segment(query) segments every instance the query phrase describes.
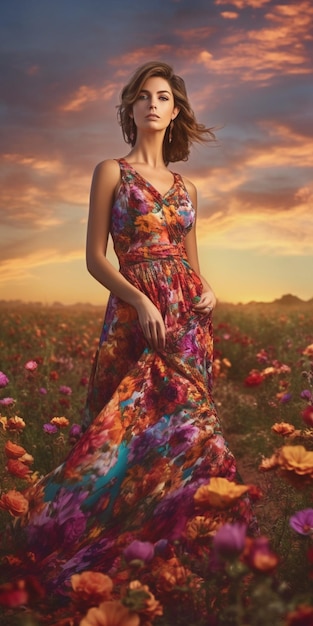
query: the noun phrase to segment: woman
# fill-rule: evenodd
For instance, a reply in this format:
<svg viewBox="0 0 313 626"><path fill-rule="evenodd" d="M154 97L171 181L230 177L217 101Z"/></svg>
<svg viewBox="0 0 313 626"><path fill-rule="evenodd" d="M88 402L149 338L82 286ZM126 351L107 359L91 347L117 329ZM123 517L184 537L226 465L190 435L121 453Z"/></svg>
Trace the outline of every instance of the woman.
<svg viewBox="0 0 313 626"><path fill-rule="evenodd" d="M132 148L125 158L104 161L95 168L91 190L87 242L87 266L92 275L111 292L99 346L91 378L84 421L85 431L63 464L26 492L30 503L30 513L22 521L18 533L22 548L32 555L31 568L44 564L44 579L51 590L64 590L72 574L88 569L111 573L126 546L136 539L154 544L175 545L196 555L189 530L198 513L194 496L202 485L207 485L212 477L223 477L231 481L236 477L235 461L223 438L211 394L212 337L211 313L216 301L212 289L200 274L195 235L196 211L196 191L193 184L167 168L169 161L187 160L191 142L214 138L211 131L196 122L187 99L184 83L167 64L150 62L138 69L122 93L119 118L126 140ZM252 517L248 502L241 502L231 513L232 518L249 523ZM106 257L107 243L110 232L121 268L115 269Z"/></svg>

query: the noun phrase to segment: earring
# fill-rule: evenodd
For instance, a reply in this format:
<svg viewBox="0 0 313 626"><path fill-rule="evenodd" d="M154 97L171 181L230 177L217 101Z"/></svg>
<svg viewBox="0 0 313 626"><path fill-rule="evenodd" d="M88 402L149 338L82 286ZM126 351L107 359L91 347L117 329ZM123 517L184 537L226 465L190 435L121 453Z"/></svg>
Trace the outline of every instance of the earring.
<svg viewBox="0 0 313 626"><path fill-rule="evenodd" d="M135 136L135 127L133 118L129 118L131 119L131 124L129 136L131 143L133 144Z"/></svg>
<svg viewBox="0 0 313 626"><path fill-rule="evenodd" d="M169 143L172 143L173 135L174 121L172 120L170 124L169 131L169 139L168 137Z"/></svg>

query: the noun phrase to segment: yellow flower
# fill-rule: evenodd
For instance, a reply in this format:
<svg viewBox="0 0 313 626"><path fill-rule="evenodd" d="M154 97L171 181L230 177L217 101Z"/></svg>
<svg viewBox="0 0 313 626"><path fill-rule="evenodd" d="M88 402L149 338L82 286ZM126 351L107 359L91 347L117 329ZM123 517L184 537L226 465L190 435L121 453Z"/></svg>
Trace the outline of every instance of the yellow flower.
<svg viewBox="0 0 313 626"><path fill-rule="evenodd" d="M8 429L7 428L8 421L7 417L3 416L0 415L0 423L4 430Z"/></svg>
<svg viewBox="0 0 313 626"><path fill-rule="evenodd" d="M286 470L291 471L299 475L308 475L313 476L313 451L307 451L304 446L298 445L294 446L283 446L280 450L278 454L278 463L282 469Z"/></svg>
<svg viewBox="0 0 313 626"><path fill-rule="evenodd" d="M240 485L221 477L212 477L209 484L199 487L194 496L195 503L203 507L210 506L222 509L230 506L244 494L249 490L249 487L244 485Z"/></svg>
<svg viewBox="0 0 313 626"><path fill-rule="evenodd" d="M191 520L187 523L186 532L187 538L193 540L197 539L198 541L204 540L214 535L219 527L221 523L219 519L213 518L207 518L204 516L196 516Z"/></svg>
<svg viewBox="0 0 313 626"><path fill-rule="evenodd" d="M109 601L101 603L97 608L95 607L91 608L86 615L81 621L79 626L140 626L140 618L138 614L130 611L121 602L116 600L117 601Z"/></svg>

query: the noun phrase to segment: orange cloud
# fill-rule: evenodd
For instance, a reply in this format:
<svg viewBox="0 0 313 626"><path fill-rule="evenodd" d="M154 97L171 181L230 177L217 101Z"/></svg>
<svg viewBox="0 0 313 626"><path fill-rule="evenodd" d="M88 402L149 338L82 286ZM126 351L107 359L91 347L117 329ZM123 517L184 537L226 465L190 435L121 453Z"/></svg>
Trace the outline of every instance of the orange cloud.
<svg viewBox="0 0 313 626"><path fill-rule="evenodd" d="M310 57L306 48L306 42L312 39L310 32L313 13L313 6L306 0L287 7L277 6L265 15L270 25L260 29L240 31L221 40L221 46L219 52L219 58L208 49L199 50L197 60L199 64L203 64L210 72L214 72L218 75L240 73L241 80L265 83L278 74L309 74L312 70Z"/></svg>
<svg viewBox="0 0 313 626"><path fill-rule="evenodd" d="M71 261L84 259L85 255L85 251L84 248L66 251L61 254L59 250L46 246L43 248L23 255L23 260L22 264L20 256L1 261L0 279L0 283L9 283L13 280L22 280L32 278L32 269L41 268L45 265L56 264L65 264Z"/></svg>
<svg viewBox="0 0 313 626"><path fill-rule="evenodd" d="M137 66L151 59L161 59L165 54L169 56L172 52L172 46L165 44L156 44L148 47L141 48L137 48L134 50L121 55L116 55L108 61L110 65L119 67L118 68L116 75L122 77L129 74L129 67L132 71Z"/></svg>
<svg viewBox="0 0 313 626"><path fill-rule="evenodd" d="M175 30L174 33L184 40L192 41L196 41L210 37L215 30L214 28L205 26L205 27L194 28L185 30Z"/></svg>
<svg viewBox="0 0 313 626"><path fill-rule="evenodd" d="M108 83L102 87L93 87L86 85L81 85L70 98L67 102L60 106L60 110L65 112L69 112L78 111L89 105L91 103L97 101L106 101L110 100L116 91L116 83Z"/></svg>
<svg viewBox="0 0 313 626"><path fill-rule="evenodd" d="M265 5L272 1L270 0L215 0L215 4L218 5L222 5L226 4L231 5L237 8L238 9L243 9L248 7L257 8L261 8Z"/></svg>
<svg viewBox="0 0 313 626"><path fill-rule="evenodd" d="M223 11L222 13L221 11L221 16L225 19L237 19L239 16L239 14L235 12L227 11Z"/></svg>
<svg viewBox="0 0 313 626"><path fill-rule="evenodd" d="M229 250L247 250L256 251L266 255L277 256L294 255L292 256L312 255L313 221L309 219L311 212L310 207L313 197L313 190L305 190L305 202L301 199L302 190L300 189L297 194L298 202L292 210L281 212L272 212L269 219L269 211L263 207L254 206L252 211L250 206L245 206L239 198L229 198L227 212L218 212L207 218L203 217L199 219L198 238L199 244L209 242L211 247Z"/></svg>

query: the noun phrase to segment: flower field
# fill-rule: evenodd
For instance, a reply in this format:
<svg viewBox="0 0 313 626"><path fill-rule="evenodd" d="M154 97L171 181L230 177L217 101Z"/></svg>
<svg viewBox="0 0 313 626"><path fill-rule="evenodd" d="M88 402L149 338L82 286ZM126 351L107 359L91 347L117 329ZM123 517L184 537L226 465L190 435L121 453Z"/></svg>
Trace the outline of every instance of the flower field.
<svg viewBox="0 0 313 626"><path fill-rule="evenodd" d="M165 548L136 540L125 547L123 568L114 576L106 572L83 572L72 577L72 601L70 606L53 609L38 580L22 578L9 585L1 571L11 555L2 554L0 567L0 623L4 626L63 626L247 626L309 626L313 619L313 304L284 307L277 305L220 305L214 315L215 339L215 398L227 440L237 459L243 484L231 485L224 479L211 479L209 486L199 488L195 496L200 511L187 529L188 539L197 542L201 570L196 578L190 574L188 560L167 554ZM0 457L1 488L0 501L0 532L27 512L29 504L22 491L60 463L80 436L80 422L86 396L89 374L101 327L103 311L95 307L52 307L4 304L0 306ZM215 521L207 515L207 505L224 511L248 492L253 501L260 528L260 537L247 537L243 526ZM151 571L155 581L154 588L150 586Z"/></svg>

